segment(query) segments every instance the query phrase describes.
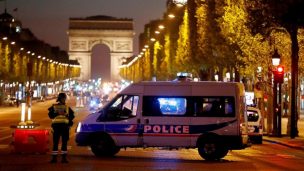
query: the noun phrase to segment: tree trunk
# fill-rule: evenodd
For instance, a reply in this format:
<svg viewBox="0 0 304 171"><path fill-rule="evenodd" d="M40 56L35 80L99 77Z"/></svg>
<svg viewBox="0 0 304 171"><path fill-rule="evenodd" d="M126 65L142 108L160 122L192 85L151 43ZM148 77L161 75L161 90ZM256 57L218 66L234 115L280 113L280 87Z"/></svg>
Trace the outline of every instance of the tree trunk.
<svg viewBox="0 0 304 171"><path fill-rule="evenodd" d="M270 86L268 90L267 103L267 127L266 132L267 130L267 135L270 135L272 133L273 127L273 96L272 89Z"/></svg>
<svg viewBox="0 0 304 171"><path fill-rule="evenodd" d="M237 67L234 67L235 76L234 81L236 82L240 82L240 75L238 71Z"/></svg>
<svg viewBox="0 0 304 171"><path fill-rule="evenodd" d="M189 31L190 45L190 54L192 58L193 61L194 59L194 62L198 62L200 60L196 59L195 59L197 51L197 25L196 10L197 6L196 5L195 0L188 0L188 4L189 20L189 25L190 33Z"/></svg>
<svg viewBox="0 0 304 171"><path fill-rule="evenodd" d="M288 28L287 29L290 35L292 43L292 54L291 58L292 62L291 69L291 78L292 82L291 89L291 108L290 125L291 127L290 131L290 137L292 138L296 138L294 137L298 136L298 130L297 126L298 116L297 100L298 100L297 96L298 84L298 62L299 58L298 54L299 50L297 37L298 27L297 25L292 25Z"/></svg>

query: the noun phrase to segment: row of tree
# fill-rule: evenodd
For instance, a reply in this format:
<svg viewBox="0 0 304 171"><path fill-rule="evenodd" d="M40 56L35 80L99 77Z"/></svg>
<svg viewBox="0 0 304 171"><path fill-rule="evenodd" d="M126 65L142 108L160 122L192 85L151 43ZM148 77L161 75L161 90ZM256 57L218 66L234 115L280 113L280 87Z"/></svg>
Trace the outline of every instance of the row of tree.
<svg viewBox="0 0 304 171"><path fill-rule="evenodd" d="M75 61L65 61L61 60L57 61L51 59L47 56L37 55L35 51L29 51L22 49L16 44L12 45L10 41L0 41L0 78L3 83L11 83L15 82L24 83L30 80L34 80L39 83L43 83L59 81L64 79L78 77L80 74L80 69L79 64Z"/></svg>
<svg viewBox="0 0 304 171"><path fill-rule="evenodd" d="M291 137L297 136L297 125L299 101L298 95L299 91L298 84L304 73L303 49L304 41L304 32L302 28L304 24L303 0L257 0L253 1L241 0L188 0L188 3L183 8L179 8L170 0L169 0L167 10L164 15L163 19L150 22L145 27L145 31L140 35L142 54L129 59L126 64L121 67L121 75L127 79L135 81L150 80L155 77L159 80L171 80L175 78L176 73L182 71L191 73L202 80L214 80L214 75L217 74L221 82L228 72L231 77L229 81L242 81L251 80L251 83L262 82L262 88L270 97L272 89L271 84L273 67L271 61L273 53L277 49L281 57L281 63L285 68L286 77L292 81L288 81L291 92L289 95L291 101L289 106L291 111L291 117L289 125L291 125ZM257 79L257 72L258 66L263 69L258 74L261 79ZM176 16L173 20L167 17L170 13ZM164 30L158 29L160 24L165 26ZM252 83L248 88L252 90ZM161 33L156 35L155 30Z"/></svg>
<svg viewBox="0 0 304 171"><path fill-rule="evenodd" d="M282 26L268 27L267 31L267 35L258 31L258 25L252 25L253 16L251 7L254 3L243 0L188 0L188 4L182 8L178 7L169 0L167 10L164 15L163 19L152 21L145 25L145 31L140 36L140 49L143 49L145 45L149 45L144 54L135 62L127 67L122 67L121 71L121 75L135 81L148 80L155 76L160 80L170 80L175 78L177 72L183 71L191 73L202 80L214 80L214 73L219 74L219 80L223 80L227 71L234 75L234 80L240 80L241 76L253 79L259 66L263 68L262 73L267 76L271 62L271 56L277 48L281 58L281 64L283 64L287 73L291 71L291 41L289 31ZM301 28L298 32L299 46L299 56L300 76L303 75L303 69L302 51L304 34ZM175 14L175 19L167 18L168 14ZM164 31L157 28L161 24L165 26ZM162 33L154 34L158 29ZM155 37L156 41L150 39ZM131 57L127 63L131 61Z"/></svg>
<svg viewBox="0 0 304 171"><path fill-rule="evenodd" d="M36 38L32 32L28 29L21 28L21 22L15 19L14 17L7 13L6 8L4 13L0 15L0 77L1 83L11 83L15 82L24 83L31 80L34 80L39 83L53 82L75 77L79 77L80 73L80 66L77 60L70 60L67 52L62 50L58 47L54 47Z"/></svg>

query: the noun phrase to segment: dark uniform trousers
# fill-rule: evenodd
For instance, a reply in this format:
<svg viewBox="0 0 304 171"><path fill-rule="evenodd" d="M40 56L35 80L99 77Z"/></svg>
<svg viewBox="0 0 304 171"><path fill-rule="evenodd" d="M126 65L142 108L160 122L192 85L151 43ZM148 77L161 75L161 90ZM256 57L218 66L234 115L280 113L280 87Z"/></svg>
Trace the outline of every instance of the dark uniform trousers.
<svg viewBox="0 0 304 171"><path fill-rule="evenodd" d="M69 138L69 128L68 124L62 123L57 123L52 125L53 131L53 153L54 155L58 154L58 147L60 139L60 137L62 138L61 153L63 154L67 154L67 145Z"/></svg>

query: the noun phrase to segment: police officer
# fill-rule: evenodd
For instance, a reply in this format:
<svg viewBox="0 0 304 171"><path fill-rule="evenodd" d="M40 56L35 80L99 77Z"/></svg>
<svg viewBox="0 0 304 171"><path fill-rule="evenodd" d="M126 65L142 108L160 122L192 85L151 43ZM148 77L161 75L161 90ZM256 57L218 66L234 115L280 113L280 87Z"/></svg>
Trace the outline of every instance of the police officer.
<svg viewBox="0 0 304 171"><path fill-rule="evenodd" d="M53 104L49 109L48 108L49 112L48 114L50 119L52 119L53 139L52 160L49 162L53 163L57 163L58 147L60 138L61 136L62 144L61 149L62 159L61 163L68 163L66 156L67 156L67 143L69 139L69 128L73 125L74 113L72 109L68 106L65 103L67 97L65 93L60 93L57 98L57 104Z"/></svg>

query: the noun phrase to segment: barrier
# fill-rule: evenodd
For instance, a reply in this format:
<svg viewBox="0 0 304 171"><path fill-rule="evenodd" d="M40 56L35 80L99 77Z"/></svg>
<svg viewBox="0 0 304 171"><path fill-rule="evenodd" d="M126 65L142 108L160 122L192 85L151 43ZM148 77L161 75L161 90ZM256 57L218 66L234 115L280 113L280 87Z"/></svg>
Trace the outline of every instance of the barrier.
<svg viewBox="0 0 304 171"><path fill-rule="evenodd" d="M40 130L36 129L15 129L15 131L13 133L13 140L12 144L14 147L14 152L19 153L39 153L44 154L48 152L49 150L49 131L45 129Z"/></svg>

